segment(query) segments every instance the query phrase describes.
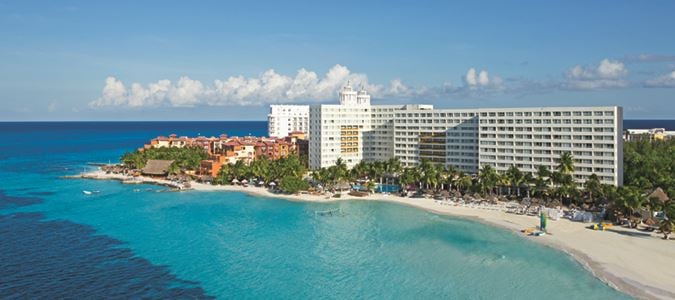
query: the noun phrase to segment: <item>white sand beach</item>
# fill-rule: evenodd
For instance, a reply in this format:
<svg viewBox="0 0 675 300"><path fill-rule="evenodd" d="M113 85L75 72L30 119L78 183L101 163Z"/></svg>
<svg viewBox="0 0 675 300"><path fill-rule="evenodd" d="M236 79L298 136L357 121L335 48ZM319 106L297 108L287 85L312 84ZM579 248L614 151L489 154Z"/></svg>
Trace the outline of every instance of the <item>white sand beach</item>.
<svg viewBox="0 0 675 300"><path fill-rule="evenodd" d="M675 299L675 241L663 241L660 234L641 231L615 226L606 231L598 231L587 229L588 223L575 222L565 219L548 222L548 230L551 234L538 237L527 236L519 232L522 229L536 226L540 220L536 217L507 213L502 210L460 206L444 205L432 199L418 198L406 198L393 195L376 194L363 197L355 197L343 193L340 198L304 194L298 195L285 195L272 193L264 188L251 186L247 187L228 185L211 185L192 182L191 186L194 191L225 191L242 192L258 196L285 199L295 201L328 202L350 200L393 202L415 207L440 214L469 218L508 229L527 239L565 251L573 257L597 277L619 290L635 297L647 299ZM95 171L74 177L81 178L124 181L132 178L122 175ZM142 177L137 180L147 183L169 185L169 181Z"/></svg>

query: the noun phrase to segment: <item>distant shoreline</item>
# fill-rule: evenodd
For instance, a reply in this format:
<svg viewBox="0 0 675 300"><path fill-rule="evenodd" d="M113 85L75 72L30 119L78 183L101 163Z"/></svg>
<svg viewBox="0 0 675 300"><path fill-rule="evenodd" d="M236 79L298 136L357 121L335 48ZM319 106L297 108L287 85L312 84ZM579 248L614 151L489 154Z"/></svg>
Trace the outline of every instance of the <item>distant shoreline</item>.
<svg viewBox="0 0 675 300"><path fill-rule="evenodd" d="M586 229L587 224L564 219L549 222L549 231L553 234L540 237L524 236L519 230L536 226L539 218L506 213L502 210L491 210L474 207L441 205L432 199L418 198L405 198L393 195L374 194L363 197L357 197L345 194L338 198L306 194L298 195L275 194L262 187L223 185L211 185L192 182L191 189L200 192L240 192L255 196L288 200L292 201L326 203L349 200L365 200L395 203L413 207L438 214L465 218L505 229L525 238L564 252L572 257L596 277L615 289L637 298L660 299L675 299L675 286L672 281L675 276L675 244L671 241L663 241L656 233L650 233L645 237L634 237L627 234L636 231L619 227L612 228L612 232L603 232ZM66 177L75 178L124 181L134 178L119 174L107 174L101 170ZM145 177L136 179L140 183L163 185L171 185L170 181Z"/></svg>

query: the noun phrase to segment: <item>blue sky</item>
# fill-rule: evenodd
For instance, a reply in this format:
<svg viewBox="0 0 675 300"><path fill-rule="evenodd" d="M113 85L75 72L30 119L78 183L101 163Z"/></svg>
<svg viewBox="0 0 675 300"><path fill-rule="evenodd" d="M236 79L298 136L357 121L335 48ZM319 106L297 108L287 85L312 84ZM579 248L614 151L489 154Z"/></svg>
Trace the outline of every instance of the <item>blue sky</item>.
<svg viewBox="0 0 675 300"><path fill-rule="evenodd" d="M320 3L313 1L204 1L180 3L153 1L0 1L0 120L264 120L270 103L335 103L336 91L347 79L371 91L375 103L429 103L445 108L575 105L622 105L626 118L675 119L675 41L673 37L675 1L474 1L461 3L397 1Z"/></svg>

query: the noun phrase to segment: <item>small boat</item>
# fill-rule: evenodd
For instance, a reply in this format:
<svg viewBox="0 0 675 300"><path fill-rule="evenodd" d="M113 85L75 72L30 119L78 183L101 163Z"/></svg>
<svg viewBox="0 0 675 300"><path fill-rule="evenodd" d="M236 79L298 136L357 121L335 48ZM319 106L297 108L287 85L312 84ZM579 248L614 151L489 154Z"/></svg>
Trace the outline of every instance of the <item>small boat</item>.
<svg viewBox="0 0 675 300"><path fill-rule="evenodd" d="M86 195L91 195L92 193L92 191L83 190L82 193Z"/></svg>
<svg viewBox="0 0 675 300"><path fill-rule="evenodd" d="M341 209L339 208L335 208L337 209L333 209L322 211L315 211L315 215L322 216L326 216L341 215L342 213Z"/></svg>

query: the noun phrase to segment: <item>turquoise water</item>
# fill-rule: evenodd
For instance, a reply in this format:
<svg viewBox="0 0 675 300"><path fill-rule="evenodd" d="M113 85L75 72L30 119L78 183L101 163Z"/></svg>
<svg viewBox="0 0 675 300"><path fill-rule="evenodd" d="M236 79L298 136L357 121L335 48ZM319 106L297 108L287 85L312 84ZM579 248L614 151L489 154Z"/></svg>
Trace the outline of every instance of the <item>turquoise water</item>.
<svg viewBox="0 0 675 300"><path fill-rule="evenodd" d="M124 150L129 136L155 134L151 131L119 133L112 129L104 134L86 133L51 135L41 128L43 148L35 148L19 156L20 149L4 146L0 163L1 196L0 209L0 296L59 298L66 295L132 298L214 297L219 298L290 299L322 298L417 299L440 298L465 299L529 299L537 297L551 299L618 299L626 297L594 278L567 255L523 239L509 232L467 220L436 215L397 204L348 201L325 204L301 203L255 197L233 192L167 192L156 186L126 186L117 182L58 179L59 175L77 172L86 162L114 159ZM340 207L344 216L316 216L314 211ZM88 140L105 141L109 147L96 150L88 149ZM88 196L80 192L84 190L101 190L100 194ZM28 133L22 132L13 138L19 139ZM63 140L62 136L78 136Z"/></svg>

